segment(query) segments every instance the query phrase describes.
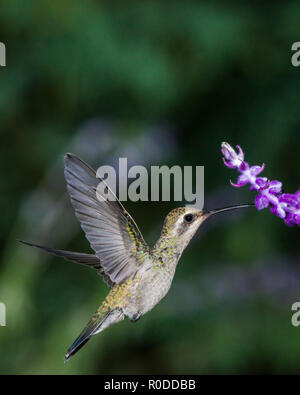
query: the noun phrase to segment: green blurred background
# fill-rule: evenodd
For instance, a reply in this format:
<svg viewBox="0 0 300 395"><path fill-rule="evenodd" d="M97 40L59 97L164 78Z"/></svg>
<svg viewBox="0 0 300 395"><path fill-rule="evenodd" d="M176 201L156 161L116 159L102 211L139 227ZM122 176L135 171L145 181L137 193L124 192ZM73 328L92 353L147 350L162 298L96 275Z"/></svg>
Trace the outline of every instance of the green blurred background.
<svg viewBox="0 0 300 395"><path fill-rule="evenodd" d="M7 306L7 327L0 327L0 373L78 374L275 373L300 373L300 329L291 325L291 304L300 300L299 228L289 228L267 211L247 210L210 219L202 227L182 257L170 293L156 308L135 324L126 320L95 337L67 364L62 364L65 352L108 292L106 285L93 271L18 244L18 238L57 248L89 252L90 248L76 220L67 195L63 175L63 154L72 151L95 167L106 164L115 165L120 156L128 157L129 165L205 165L205 207L212 208L252 201L253 195L247 187L237 191L229 185L229 179L236 180L236 173L224 167L221 160L220 143L224 140L243 147L250 164L266 163L265 175L272 179L282 180L286 191L293 192L299 187L300 69L291 65L291 44L300 39L300 3L289 1L197 1L92 1L66 0L32 1L10 0L0 4L0 39L7 47L7 67L0 67L1 198L1 227L0 300ZM179 203L126 202L125 206L139 225L147 241L152 244L158 238L164 216Z"/></svg>

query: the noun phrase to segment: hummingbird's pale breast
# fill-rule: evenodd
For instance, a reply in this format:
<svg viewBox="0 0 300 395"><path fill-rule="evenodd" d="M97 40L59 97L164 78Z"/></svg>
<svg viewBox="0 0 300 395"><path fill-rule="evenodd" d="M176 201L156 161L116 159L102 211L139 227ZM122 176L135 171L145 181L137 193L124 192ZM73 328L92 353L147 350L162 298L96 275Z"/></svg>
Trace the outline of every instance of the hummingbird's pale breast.
<svg viewBox="0 0 300 395"><path fill-rule="evenodd" d="M148 258L148 262L145 262L134 278L134 283L131 288L129 302L123 309L125 315L129 318L135 321L143 315L155 307L159 302L167 293L171 286L175 272L177 261L167 267L162 266L159 261L158 263L153 256L152 258Z"/></svg>

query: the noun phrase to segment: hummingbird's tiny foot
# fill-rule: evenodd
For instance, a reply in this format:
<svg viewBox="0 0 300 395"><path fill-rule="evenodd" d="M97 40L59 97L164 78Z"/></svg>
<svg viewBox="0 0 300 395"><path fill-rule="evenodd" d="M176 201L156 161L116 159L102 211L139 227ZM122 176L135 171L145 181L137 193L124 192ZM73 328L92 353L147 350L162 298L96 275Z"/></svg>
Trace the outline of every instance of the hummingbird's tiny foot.
<svg viewBox="0 0 300 395"><path fill-rule="evenodd" d="M136 322L141 318L141 314L137 314L139 313L135 314L134 314L131 319L131 322L135 323Z"/></svg>

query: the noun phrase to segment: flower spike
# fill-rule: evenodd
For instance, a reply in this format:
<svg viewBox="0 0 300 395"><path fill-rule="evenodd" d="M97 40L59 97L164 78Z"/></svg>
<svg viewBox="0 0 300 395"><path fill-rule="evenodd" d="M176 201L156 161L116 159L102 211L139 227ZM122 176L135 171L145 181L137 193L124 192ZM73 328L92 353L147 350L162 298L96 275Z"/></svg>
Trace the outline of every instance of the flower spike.
<svg viewBox="0 0 300 395"><path fill-rule="evenodd" d="M250 189L258 192L255 198L255 207L259 210L269 207L272 214L276 214L279 218L284 219L286 225L291 226L296 225L300 226L300 189L294 194L282 193L282 183L276 179L271 181L264 177L256 177L265 169L265 164L252 166L250 168L248 163L244 161L244 153L241 147L237 145L237 153L228 143L223 142L221 146L221 151L223 155L223 161L226 166L233 169L237 169L240 173L236 184L230 180L231 185L235 187L242 187L249 183L250 185Z"/></svg>

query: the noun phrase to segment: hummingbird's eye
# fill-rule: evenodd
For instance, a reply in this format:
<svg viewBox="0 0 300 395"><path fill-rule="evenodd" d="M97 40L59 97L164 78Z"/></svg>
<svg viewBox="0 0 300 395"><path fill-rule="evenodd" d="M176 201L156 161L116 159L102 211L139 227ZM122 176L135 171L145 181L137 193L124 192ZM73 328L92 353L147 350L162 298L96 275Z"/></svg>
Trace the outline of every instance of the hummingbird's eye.
<svg viewBox="0 0 300 395"><path fill-rule="evenodd" d="M192 214L187 214L184 216L184 220L189 223L193 221L194 217Z"/></svg>

